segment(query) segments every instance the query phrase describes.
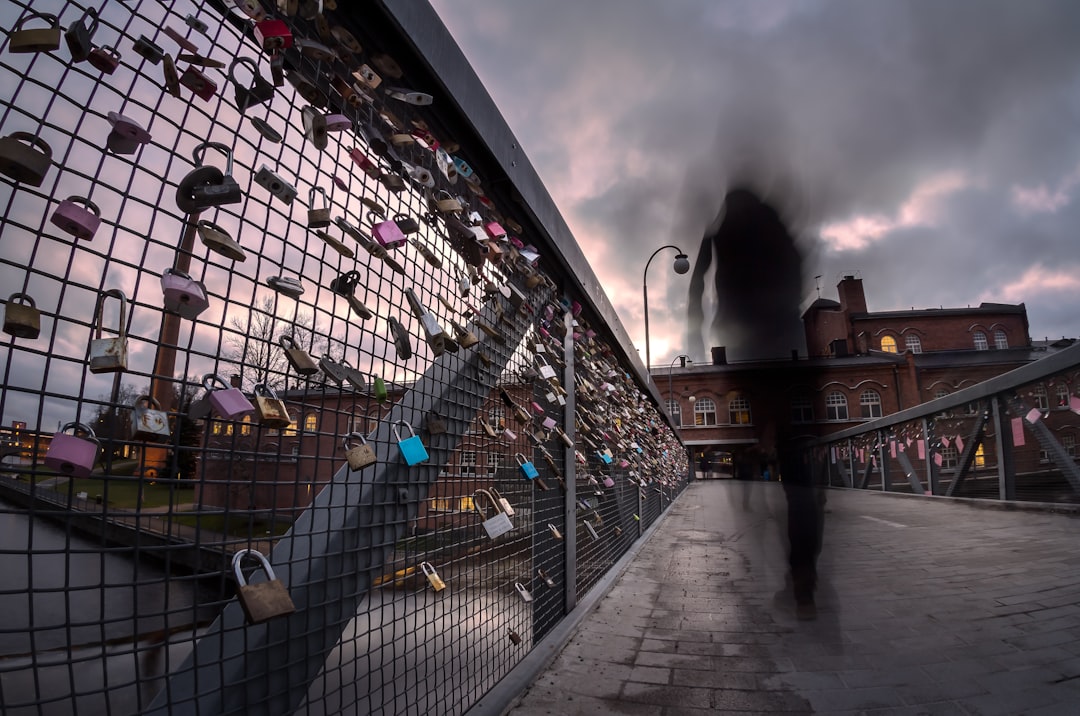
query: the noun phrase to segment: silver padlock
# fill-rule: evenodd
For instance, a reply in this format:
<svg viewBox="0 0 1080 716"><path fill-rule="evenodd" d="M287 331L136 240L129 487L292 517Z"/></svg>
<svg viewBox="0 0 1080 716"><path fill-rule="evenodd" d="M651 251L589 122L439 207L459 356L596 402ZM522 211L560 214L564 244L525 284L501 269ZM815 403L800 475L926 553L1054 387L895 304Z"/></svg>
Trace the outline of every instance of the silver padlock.
<svg viewBox="0 0 1080 716"><path fill-rule="evenodd" d="M516 590L523 600L524 602L528 603L533 601L533 598L531 594L523 584L519 582L515 582L514 586Z"/></svg>
<svg viewBox="0 0 1080 716"><path fill-rule="evenodd" d="M446 352L446 343L444 337L445 331L439 324L437 318L421 304L412 288L407 288L405 292L413 314L420 319L422 327L425 333L425 339L436 358Z"/></svg>
<svg viewBox="0 0 1080 716"><path fill-rule="evenodd" d="M285 334L279 337L278 342L284 350L286 357L292 368L302 375L313 375L319 372L318 366L308 353L298 346L294 336Z"/></svg>
<svg viewBox="0 0 1080 716"><path fill-rule="evenodd" d="M89 371L95 373L124 372L127 368L128 347L126 319L127 299L121 289L109 289L100 295L96 305L94 323L96 327L95 337L89 343ZM114 338L102 338L104 301L109 297L115 297L120 301L118 328L118 336Z"/></svg>
<svg viewBox="0 0 1080 716"><path fill-rule="evenodd" d="M297 194L296 188L274 172L267 165L262 165L254 177L255 182L267 189L274 196L287 205L291 205Z"/></svg>
<svg viewBox="0 0 1080 716"><path fill-rule="evenodd" d="M307 106L302 109L302 118L304 129L305 138L312 143L315 148L321 150L326 148L328 143L327 122L324 114L316 108L311 106Z"/></svg>
<svg viewBox="0 0 1080 716"><path fill-rule="evenodd" d="M325 190L319 186L313 186L309 192L308 226L311 228L322 228L330 225L331 221L329 200ZM316 208L315 197L317 193L322 195L322 201L320 206Z"/></svg>
<svg viewBox="0 0 1080 716"><path fill-rule="evenodd" d="M377 462L377 457L373 449L367 442L363 435L358 432L353 432L344 437L343 443L345 448L346 460L351 470L356 471L364 468ZM359 441L359 445L352 445L353 440Z"/></svg>
<svg viewBox="0 0 1080 716"><path fill-rule="evenodd" d="M145 395L140 395L134 402L132 420L132 439L137 440L159 440L171 438L171 434L167 414L161 410L158 401L152 397Z"/></svg>
<svg viewBox="0 0 1080 716"><path fill-rule="evenodd" d="M513 524L507 514L501 510L500 506L488 490L480 489L473 493L473 507L483 520L482 525L489 538L495 539L513 530ZM478 496L486 498L492 511L492 517L487 517Z"/></svg>

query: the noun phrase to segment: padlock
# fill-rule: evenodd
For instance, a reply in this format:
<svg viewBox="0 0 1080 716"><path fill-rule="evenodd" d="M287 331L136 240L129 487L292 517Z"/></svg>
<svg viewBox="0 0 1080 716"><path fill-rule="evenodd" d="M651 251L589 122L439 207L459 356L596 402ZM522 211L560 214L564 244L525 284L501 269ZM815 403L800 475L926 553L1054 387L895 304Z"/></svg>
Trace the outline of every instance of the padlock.
<svg viewBox="0 0 1080 716"><path fill-rule="evenodd" d="M519 465L520 472L525 479L529 480L533 480L539 476L539 472L535 466L531 461L526 460L525 456L521 453L517 453L515 457Z"/></svg>
<svg viewBox="0 0 1080 716"><path fill-rule="evenodd" d="M416 435L411 425L407 422L403 420L397 420L393 426L393 432L401 454L407 465L411 466L427 460L429 455L419 436ZM403 425L410 431L410 437L403 439L400 437L399 425Z"/></svg>
<svg viewBox="0 0 1080 716"><path fill-rule="evenodd" d="M301 282L297 279L292 277L278 276L274 276L266 278L266 284L271 288L277 292L292 298L298 298L303 294L305 290Z"/></svg>
<svg viewBox="0 0 1080 716"><path fill-rule="evenodd" d="M394 173L384 173L378 178L384 187L394 193L398 193L404 190L406 187L404 180L398 175Z"/></svg>
<svg viewBox="0 0 1080 716"><path fill-rule="evenodd" d="M134 401L131 427L133 440L154 440L169 439L171 435L167 414L162 410L159 402L151 396L141 395Z"/></svg>
<svg viewBox="0 0 1080 716"><path fill-rule="evenodd" d="M180 32L169 26L163 28L164 33L177 43L181 49L186 51L186 53L198 53L199 49L198 46L189 40Z"/></svg>
<svg viewBox="0 0 1080 716"><path fill-rule="evenodd" d="M366 175L373 179L379 179L382 173L377 164L363 153L360 149L354 147L349 151L349 155L355 164L357 164Z"/></svg>
<svg viewBox="0 0 1080 716"><path fill-rule="evenodd" d="M121 52L110 46L94 47L87 58L89 64L101 72L109 75L113 74L118 67L121 56Z"/></svg>
<svg viewBox="0 0 1080 716"><path fill-rule="evenodd" d="M407 300L415 316L420 319L425 335L425 339L435 357L442 355L446 349L445 332L434 315L421 304L412 288L407 288L405 292Z"/></svg>
<svg viewBox="0 0 1080 716"><path fill-rule="evenodd" d="M275 197L287 205L291 205L297 194L296 188L274 172L267 165L262 165L254 177L255 182L267 189Z"/></svg>
<svg viewBox="0 0 1080 716"><path fill-rule="evenodd" d="M256 41L264 51L271 54L292 47L293 43L293 37L288 25L284 21L276 19L268 19L255 23L253 34Z"/></svg>
<svg viewBox="0 0 1080 716"><path fill-rule="evenodd" d="M503 439L509 442L513 442L517 440L518 436L517 433L513 431L509 428L505 427L502 431L501 435Z"/></svg>
<svg viewBox="0 0 1080 716"><path fill-rule="evenodd" d="M275 93L274 85L260 75L257 64L252 58L240 57L232 61L228 69L228 78L234 87L234 96L237 109L243 114L249 108L258 104L270 102L273 98ZM242 65L250 70L253 76L249 85L244 88L237 79L235 73L238 65Z"/></svg>
<svg viewBox="0 0 1080 716"><path fill-rule="evenodd" d="M302 109L302 119L305 138L312 143L315 148L321 150L325 149L328 143L327 125L325 115L316 108L311 106L307 106Z"/></svg>
<svg viewBox="0 0 1080 716"><path fill-rule="evenodd" d="M404 214L396 214L393 220L399 230L403 234L409 234L419 232L419 226L416 220L411 216Z"/></svg>
<svg viewBox="0 0 1080 716"><path fill-rule="evenodd" d="M210 306L205 285L200 281L194 280L185 272L172 268L166 268L161 277L161 284L164 298L163 303L166 310L176 313L186 319L193 320Z"/></svg>
<svg viewBox="0 0 1080 716"><path fill-rule="evenodd" d="M424 244L415 238L409 240L411 244L426 261L437 270L441 270L443 266L441 259Z"/></svg>
<svg viewBox="0 0 1080 716"><path fill-rule="evenodd" d="M546 572L546 571L541 568L537 570L537 576L544 582L547 587L552 587L556 586L554 580Z"/></svg>
<svg viewBox="0 0 1080 716"><path fill-rule="evenodd" d="M549 364L545 355L537 355L536 360L540 377L545 380L549 380L556 378L556 370Z"/></svg>
<svg viewBox="0 0 1080 716"><path fill-rule="evenodd" d="M352 432L344 437L343 442L347 462L351 470L356 471L373 464L377 463L377 457L372 447L367 442L363 435L358 432ZM358 440L360 445L352 445L351 440Z"/></svg>
<svg viewBox="0 0 1080 716"><path fill-rule="evenodd" d="M326 126L325 128L327 132L342 132L352 129L352 120L346 115L336 113L328 114L324 117Z"/></svg>
<svg viewBox="0 0 1080 716"><path fill-rule="evenodd" d="M331 221L330 214L331 210L328 197L324 189L319 186L313 186L309 192L308 226L311 228L322 228L330 225ZM322 194L322 199L321 206L316 209L315 202L315 197L316 193Z"/></svg>
<svg viewBox="0 0 1080 716"><path fill-rule="evenodd" d="M350 365L348 361L344 359L339 363L345 374L345 380L349 382L357 392L366 390L366 380L363 373Z"/></svg>
<svg viewBox="0 0 1080 716"><path fill-rule="evenodd" d="M10 33L8 48L11 53L26 53L49 52L59 48L61 36L61 29L56 15L32 12L21 19ZM44 28L22 29L23 24L32 19L43 20L49 26Z"/></svg>
<svg viewBox="0 0 1080 716"><path fill-rule="evenodd" d="M501 510L509 517L514 517L516 513L513 507L507 498L503 497L496 488L492 487L488 489L499 504Z"/></svg>
<svg viewBox="0 0 1080 716"><path fill-rule="evenodd" d="M435 569L430 563L425 561L420 564L422 573L426 576L428 581L433 588L435 592L439 592L446 588L446 585L437 573Z"/></svg>
<svg viewBox="0 0 1080 716"><path fill-rule="evenodd" d="M508 238L505 230L497 221L491 221L483 224L483 229L489 238L496 241L504 241Z"/></svg>
<svg viewBox="0 0 1080 716"><path fill-rule="evenodd" d="M285 83L284 64L284 54L281 52L275 52L270 55L271 82L274 87L283 87Z"/></svg>
<svg viewBox="0 0 1080 716"><path fill-rule="evenodd" d="M189 14L185 16L185 23L195 31L208 36L209 30L209 26L202 20L192 15Z"/></svg>
<svg viewBox="0 0 1080 716"><path fill-rule="evenodd" d="M318 363L319 367L323 374L341 388L346 379L346 372L344 366L334 361L327 352L319 359Z"/></svg>
<svg viewBox="0 0 1080 716"><path fill-rule="evenodd" d="M615 486L615 482L613 478L609 475L604 475L602 483L605 488L611 488Z"/></svg>
<svg viewBox="0 0 1080 716"><path fill-rule="evenodd" d="M298 71L289 71L285 76L288 81L293 87L298 95L305 100L309 104L318 107L322 107L326 106L328 98L324 92L302 73Z"/></svg>
<svg viewBox="0 0 1080 716"><path fill-rule="evenodd" d="M495 539L513 530L514 526L510 518L501 508L494 496L487 489L478 489L473 494L473 505L474 509L483 521L482 525L489 538ZM478 495L486 498L492 511L492 517L487 517Z"/></svg>
<svg viewBox="0 0 1080 716"><path fill-rule="evenodd" d="M94 323L96 327L95 337L89 343L89 369L93 374L126 371L128 347L126 319L127 300L125 294L119 289L110 289L101 293L96 303ZM116 297L120 304L117 328L118 336L114 338L102 338L104 302L109 297Z"/></svg>
<svg viewBox="0 0 1080 716"><path fill-rule="evenodd" d="M322 240L339 254L347 258L355 258L355 251L338 239L325 232L320 229L315 229L316 236ZM309 209L309 215L311 213Z"/></svg>
<svg viewBox="0 0 1080 716"><path fill-rule="evenodd" d="M388 400L388 391L384 379L380 376L374 376L373 381L373 394L377 402L384 405Z"/></svg>
<svg viewBox="0 0 1080 716"><path fill-rule="evenodd" d="M407 360L411 358L413 354L410 335L401 323L394 317L390 316L387 320L395 346L397 357L402 360Z"/></svg>
<svg viewBox="0 0 1080 716"><path fill-rule="evenodd" d="M552 430L557 427L557 423L552 417L548 416L542 420L542 426L547 430Z"/></svg>
<svg viewBox="0 0 1080 716"><path fill-rule="evenodd" d="M447 433L448 426L445 418L437 411L433 411L427 415L425 422L425 427L430 435L435 435Z"/></svg>
<svg viewBox="0 0 1080 716"><path fill-rule="evenodd" d="M264 120L257 117L249 117L249 120L252 125L263 138L270 142L277 144L281 143L283 139L282 135Z"/></svg>
<svg viewBox="0 0 1080 716"><path fill-rule="evenodd" d="M258 423L270 428L280 429L289 427L293 422L284 401L278 397L275 391L264 383L258 383L251 388L254 399L255 415Z"/></svg>
<svg viewBox="0 0 1080 716"><path fill-rule="evenodd" d="M463 348L469 348L479 343L478 337L472 332L466 329L452 319L450 319L451 326L454 331L454 337L458 344Z"/></svg>
<svg viewBox="0 0 1080 716"><path fill-rule="evenodd" d="M224 228L207 220L199 220L196 225L198 233L203 244L212 250L231 259L242 262L246 260L246 253Z"/></svg>
<svg viewBox="0 0 1080 716"><path fill-rule="evenodd" d="M461 202L447 191L443 190L438 193L434 200L435 209L439 212L444 214L461 212L463 208Z"/></svg>
<svg viewBox="0 0 1080 716"><path fill-rule="evenodd" d="M560 530L552 523L548 523L547 526L553 538L557 540L562 540L563 536Z"/></svg>
<svg viewBox="0 0 1080 716"><path fill-rule="evenodd" d="M515 582L514 586L516 590L523 600L524 602L528 603L533 601L533 598L531 594L523 584L519 582Z"/></svg>
<svg viewBox="0 0 1080 716"><path fill-rule="evenodd" d="M89 426L76 422L69 422L53 435L44 459L44 465L65 475L77 478L89 477L97 460L100 449L100 445L93 431ZM66 433L70 428L74 434L81 431L86 437Z"/></svg>
<svg viewBox="0 0 1080 716"><path fill-rule="evenodd" d="M382 80L380 76L367 64L363 64L357 70L352 73L353 78L368 88L373 89L378 87Z"/></svg>
<svg viewBox="0 0 1080 716"><path fill-rule="evenodd" d="M508 637L513 645L520 645L522 641L521 637L516 631L512 629L508 629Z"/></svg>
<svg viewBox="0 0 1080 716"><path fill-rule="evenodd" d="M97 10L93 8L87 8L80 19L70 25L65 34L65 39L73 62L81 62L87 60L93 48L92 37L96 31L99 23ZM91 21L89 27L85 23L88 17Z"/></svg>
<svg viewBox="0 0 1080 716"><path fill-rule="evenodd" d="M129 155L134 154L144 145L150 142L152 138L150 133L135 120L119 113L111 111L106 116L112 128L106 139L106 145L109 150L118 155Z"/></svg>
<svg viewBox="0 0 1080 716"><path fill-rule="evenodd" d="M176 98L181 98L181 87L179 74L176 68L175 62L170 54L165 53L162 58L163 64L164 88L172 96ZM115 149L113 149L119 153L125 153Z"/></svg>
<svg viewBox="0 0 1080 716"><path fill-rule="evenodd" d="M434 177L428 169L419 166L413 167L406 167L408 175L417 183L429 189L435 187L435 181ZM393 135L392 140L397 137L405 137L411 139L411 135Z"/></svg>
<svg viewBox="0 0 1080 716"><path fill-rule="evenodd" d="M35 300L26 293L14 293L8 298L5 308L5 314L3 330L7 333L18 338L35 339L40 335L40 312L36 307Z"/></svg>
<svg viewBox="0 0 1080 716"><path fill-rule="evenodd" d="M493 438L497 437L497 433L495 429L486 419L482 417L478 417L477 421L481 428L485 433L488 437Z"/></svg>
<svg viewBox="0 0 1080 716"><path fill-rule="evenodd" d="M243 197L240 186L232 176L233 155L231 148L224 144L216 142L205 142L196 146L192 155L197 168L187 174L179 183L176 194L176 204L183 213L197 213L206 208L241 202ZM208 147L217 151L226 156L226 168L224 172L213 166L203 166L203 158Z"/></svg>
<svg viewBox="0 0 1080 716"><path fill-rule="evenodd" d="M0 172L14 180L35 187L40 187L51 164L52 149L45 141L27 132L18 131L0 139Z"/></svg>
<svg viewBox="0 0 1080 716"><path fill-rule="evenodd" d="M267 15L265 10L259 0L233 0L234 5L256 22L260 22L266 19Z"/></svg>
<svg viewBox="0 0 1080 716"><path fill-rule="evenodd" d="M286 616L295 612L295 606L284 584L276 576L268 559L256 550L244 549L235 553L232 563L233 573L238 586L237 597L249 624L260 624L277 617ZM246 557L254 557L259 563L266 576L268 581L252 585L243 577L242 562Z"/></svg>
<svg viewBox="0 0 1080 716"><path fill-rule="evenodd" d="M202 383L207 392L210 404L220 417L226 420L236 419L255 410L254 406L238 388L232 387L220 375L212 374L205 374ZM216 383L221 388L213 388Z"/></svg>
<svg viewBox="0 0 1080 716"><path fill-rule="evenodd" d="M301 375L313 375L319 372L318 366L308 353L298 346L294 336L286 334L279 337L278 342L280 346L284 349L286 358L291 366Z"/></svg>
<svg viewBox="0 0 1080 716"><path fill-rule="evenodd" d="M323 44L309 39L301 39L299 38L294 41L295 48L303 55L317 62L332 62L338 57L330 48Z"/></svg>
<svg viewBox="0 0 1080 716"><path fill-rule="evenodd" d="M534 414L539 415L543 415L545 412L544 408L536 401L530 401L530 408Z"/></svg>
<svg viewBox="0 0 1080 716"><path fill-rule="evenodd" d="M599 535L591 523L586 520L582 522L582 523L590 537L594 541L599 539Z"/></svg>
<svg viewBox="0 0 1080 716"><path fill-rule="evenodd" d="M165 55L164 49L143 34L133 44L133 48L137 54L143 57L153 65L157 65L161 63Z"/></svg>
<svg viewBox="0 0 1080 716"><path fill-rule="evenodd" d="M192 91L196 96L205 101L209 101L216 96L218 88L217 84L211 79L199 70L192 66L188 66L179 78L179 83Z"/></svg>
<svg viewBox="0 0 1080 716"><path fill-rule="evenodd" d="M285 15L290 17L295 15L297 12L299 4L299 0L277 0L276 3L278 10Z"/></svg>
<svg viewBox="0 0 1080 716"><path fill-rule="evenodd" d="M87 240L92 240L101 222L100 210L97 205L85 197L75 196L70 196L61 202L51 216L50 221L62 230L80 239Z"/></svg>

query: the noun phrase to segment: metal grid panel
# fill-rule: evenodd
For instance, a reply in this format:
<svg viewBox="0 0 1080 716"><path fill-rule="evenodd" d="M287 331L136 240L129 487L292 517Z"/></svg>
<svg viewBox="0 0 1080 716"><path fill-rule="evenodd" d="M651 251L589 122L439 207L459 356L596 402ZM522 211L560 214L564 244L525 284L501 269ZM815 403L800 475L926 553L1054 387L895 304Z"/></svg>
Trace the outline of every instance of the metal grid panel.
<svg viewBox="0 0 1080 716"><path fill-rule="evenodd" d="M273 53L262 50L250 15L219 2L143 2L96 4L95 63L74 61L69 46L19 53L36 38L12 33L1 49L3 159L0 276L12 292L32 297L41 327L34 337L28 300L6 301L0 397L4 462L0 477L1 563L10 580L0 589L0 608L12 616L0 629L0 710L9 713L133 713L197 707L202 713L462 713L566 614L569 578L582 594L638 536L637 490L680 489L687 468L676 438L630 376L630 360L595 337L585 313L531 263L551 248L543 234L465 178L470 147L436 153L438 109L405 92L385 93L399 66L359 22L303 3L283 18L297 44L281 52L285 81L273 88ZM230 558L247 548L268 556L297 610L251 626L238 605ZM594 431L625 460L602 497L600 542L572 531L577 457L590 470L599 448ZM92 20L81 3L9 2L1 19L8 28L46 29L52 13L64 28ZM494 487L515 508L514 530L491 540L473 509L478 490ZM52 149L41 183L12 176L35 162L14 132L28 132ZM404 464L394 423L400 419L412 426L431 457L414 467ZM123 370L87 370L103 339L127 337ZM367 437L375 464L351 471L342 439L353 432ZM494 220L523 241L468 239L455 218L482 226ZM537 343L567 367L556 382L538 375ZM399 248L383 248L372 238L411 222L416 228ZM228 417L220 398L231 388L257 408ZM228 202L202 201L201 192L226 184L226 171L239 186ZM384 76L374 89L351 73L363 63ZM77 223L94 224L81 199L87 198L101 217L97 229L77 237ZM105 47L120 53L115 71L101 71ZM245 104L255 83L252 67L271 89ZM156 417L146 396L165 414L160 436L147 431ZM321 135L316 123L336 113L342 126ZM516 455L538 467L537 479L523 478ZM310 212L324 207L335 221L324 227ZM219 142L231 152L231 168L220 153L202 143ZM559 403L571 396L581 409L566 416ZM94 429L97 446L81 431L70 422ZM169 61L183 82L170 88Z"/></svg>

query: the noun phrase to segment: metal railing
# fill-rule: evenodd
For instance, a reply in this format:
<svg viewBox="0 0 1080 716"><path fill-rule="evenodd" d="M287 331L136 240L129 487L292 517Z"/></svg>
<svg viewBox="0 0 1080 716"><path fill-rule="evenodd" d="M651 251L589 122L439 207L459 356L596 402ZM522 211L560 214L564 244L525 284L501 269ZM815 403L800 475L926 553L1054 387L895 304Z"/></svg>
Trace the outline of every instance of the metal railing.
<svg viewBox="0 0 1080 716"><path fill-rule="evenodd" d="M218 714L465 713L522 668L539 643L560 637L560 628L685 486L689 469L684 448L610 303L538 178L433 10L424 3L78 2L9 2L2 17L10 32L0 50L0 277L9 288L0 353L0 569L0 711L6 714ZM515 515L498 517L482 489L504 498ZM266 575L246 549L267 557L275 579Z"/></svg>
<svg viewBox="0 0 1080 716"><path fill-rule="evenodd" d="M814 444L816 473L821 484L945 496L1048 502L1080 502L1080 474L1076 438L1080 431L1080 400L1074 396L1074 388L1080 381L1080 345L1074 345L996 377L911 408L823 437Z"/></svg>

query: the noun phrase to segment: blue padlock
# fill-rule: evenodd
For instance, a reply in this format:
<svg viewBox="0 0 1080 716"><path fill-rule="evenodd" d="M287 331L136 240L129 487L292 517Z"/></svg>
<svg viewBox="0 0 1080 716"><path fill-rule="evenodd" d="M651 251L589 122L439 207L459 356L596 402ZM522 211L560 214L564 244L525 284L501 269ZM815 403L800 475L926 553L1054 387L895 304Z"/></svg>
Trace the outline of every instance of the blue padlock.
<svg viewBox="0 0 1080 716"><path fill-rule="evenodd" d="M603 449L596 452L597 456L606 464L611 464L613 460L613 457L610 450L605 444Z"/></svg>
<svg viewBox="0 0 1080 716"><path fill-rule="evenodd" d="M534 464L530 461L526 460L524 455L518 452L515 456L519 465L522 476L526 479L533 480L539 477L539 473Z"/></svg>
<svg viewBox="0 0 1080 716"><path fill-rule="evenodd" d="M411 466L427 460L429 457L428 453L419 436L416 435L414 430L408 422L403 420L399 420L393 424L393 432L398 443L399 450L406 463ZM398 427L400 425L404 425L410 431L410 437L402 440Z"/></svg>

